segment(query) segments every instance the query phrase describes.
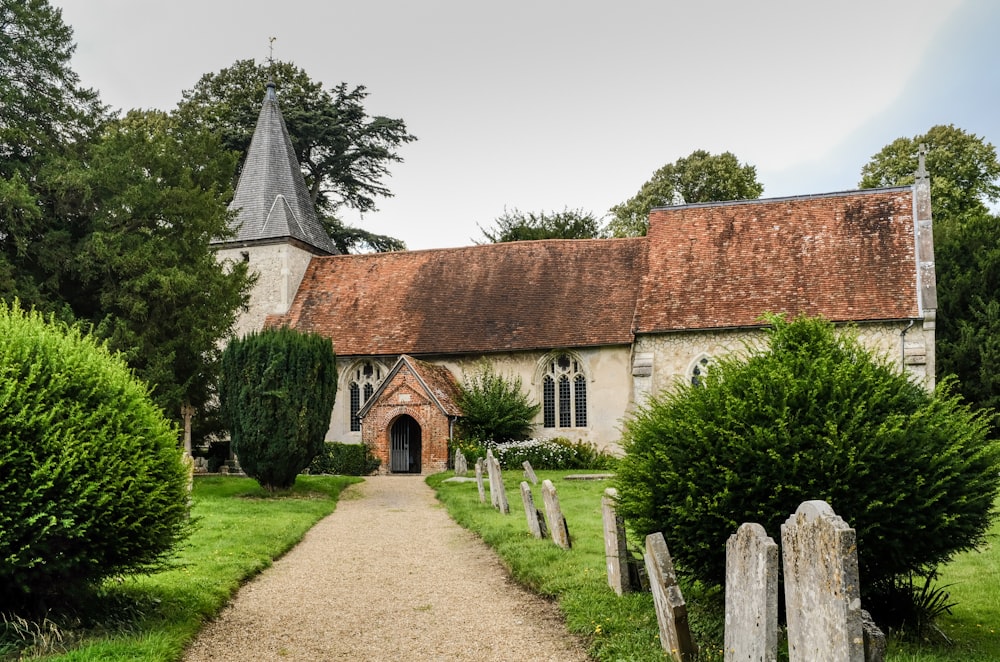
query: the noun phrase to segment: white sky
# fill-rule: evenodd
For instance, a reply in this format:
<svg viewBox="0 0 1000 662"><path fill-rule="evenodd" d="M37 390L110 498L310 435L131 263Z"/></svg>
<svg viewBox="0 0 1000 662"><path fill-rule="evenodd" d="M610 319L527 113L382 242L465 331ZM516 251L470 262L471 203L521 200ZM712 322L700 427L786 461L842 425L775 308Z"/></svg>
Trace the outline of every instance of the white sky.
<svg viewBox="0 0 1000 662"><path fill-rule="evenodd" d="M823 3L798 0L639 0L597 1L353 0L53 0L75 32L74 70L114 108L172 108L204 73L215 72L243 58L265 59L273 35L275 58L294 62L327 87L343 81L368 87L368 112L402 118L419 140L400 149L405 162L394 166L387 182L396 195L363 218L344 216L348 222L403 239L411 249L468 245L508 207L529 211L581 208L599 215L634 194L655 169L699 149L731 152L757 167L765 198L853 189L868 158L896 137L921 134L936 123L951 123L995 141L994 105L981 96L998 66L992 35L1000 15L989 0L845 0Z"/></svg>

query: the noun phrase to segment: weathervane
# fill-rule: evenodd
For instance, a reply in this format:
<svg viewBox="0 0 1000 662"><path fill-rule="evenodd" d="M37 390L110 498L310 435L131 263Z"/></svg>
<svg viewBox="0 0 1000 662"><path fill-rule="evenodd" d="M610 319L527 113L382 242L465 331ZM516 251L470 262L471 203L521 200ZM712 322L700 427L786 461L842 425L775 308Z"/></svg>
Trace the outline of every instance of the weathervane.
<svg viewBox="0 0 1000 662"><path fill-rule="evenodd" d="M273 45L277 38L278 37L270 36L269 39L269 54L267 60L269 65L273 66L274 62L273 53L274 47Z"/></svg>

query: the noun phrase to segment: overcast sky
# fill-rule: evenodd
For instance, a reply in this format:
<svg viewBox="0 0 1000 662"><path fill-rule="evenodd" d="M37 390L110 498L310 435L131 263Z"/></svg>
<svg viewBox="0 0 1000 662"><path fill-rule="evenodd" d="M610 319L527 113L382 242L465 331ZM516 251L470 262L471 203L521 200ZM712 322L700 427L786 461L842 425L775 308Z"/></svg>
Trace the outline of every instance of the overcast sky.
<svg viewBox="0 0 1000 662"><path fill-rule="evenodd" d="M699 149L733 152L742 161L755 165L767 198L855 189L863 163L894 138L921 134L935 124L953 124L995 143L1000 140L1000 4L987 0L843 0L839 2L716 0L519 1L431 0L52 0L75 31L74 69L111 107L172 109L201 76L245 58L264 60L274 36L274 58L294 62L327 88L341 81L368 87L368 112L403 119L419 140L400 149L405 162L394 166L387 183L396 196L379 203L379 212L345 218L369 230L402 238L411 249L468 245L508 207L534 212L581 208L599 215L633 195L657 168Z"/></svg>

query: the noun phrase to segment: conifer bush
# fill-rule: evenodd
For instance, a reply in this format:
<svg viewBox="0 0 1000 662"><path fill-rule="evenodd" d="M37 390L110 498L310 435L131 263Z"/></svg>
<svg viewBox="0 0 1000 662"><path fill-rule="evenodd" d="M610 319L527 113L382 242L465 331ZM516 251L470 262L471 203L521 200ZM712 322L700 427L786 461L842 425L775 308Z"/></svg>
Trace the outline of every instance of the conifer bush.
<svg viewBox="0 0 1000 662"><path fill-rule="evenodd" d="M188 531L188 474L178 447L178 434L150 399L147 387L135 379L124 362L86 335L17 306L0 302L0 589L0 606L17 607L42 606L56 596L70 594L105 577L150 571L161 566L169 553Z"/></svg>
<svg viewBox="0 0 1000 662"><path fill-rule="evenodd" d="M626 422L617 481L621 513L640 535L662 530L680 569L712 585L724 582L726 540L742 522L758 522L778 541L781 525L805 499L823 499L856 530L862 595L870 594L911 573L927 576L958 552L974 548L984 541L998 489L998 443L990 438L989 414L972 412L953 392L953 385L946 379L932 395L911 381L894 366L865 349L850 332L839 332L827 321L802 318L789 322L774 317L766 342L742 355L715 360L702 386L680 384L654 398Z"/></svg>
<svg viewBox="0 0 1000 662"><path fill-rule="evenodd" d="M223 353L221 361L220 396L221 411L230 431L233 449L243 470L269 492L288 489L294 484L296 476L324 449L324 441L336 395L337 377L334 351L330 340L318 334L299 332L285 327L250 334L241 339L233 339Z"/></svg>

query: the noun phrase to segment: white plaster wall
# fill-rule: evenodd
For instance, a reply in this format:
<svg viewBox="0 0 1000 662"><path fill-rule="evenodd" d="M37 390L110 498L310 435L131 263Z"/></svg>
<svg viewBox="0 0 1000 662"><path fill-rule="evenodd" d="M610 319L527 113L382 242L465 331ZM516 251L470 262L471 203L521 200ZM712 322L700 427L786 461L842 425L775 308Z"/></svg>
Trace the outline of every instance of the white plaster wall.
<svg viewBox="0 0 1000 662"><path fill-rule="evenodd" d="M257 281L251 291L248 310L239 317L236 324L236 335L243 338L247 333L262 329L266 318L269 314L282 314L287 312L312 257L311 253L291 244L281 243L277 244L227 248L217 251L217 259L221 262L243 262L243 253L248 253L250 271L257 275Z"/></svg>

